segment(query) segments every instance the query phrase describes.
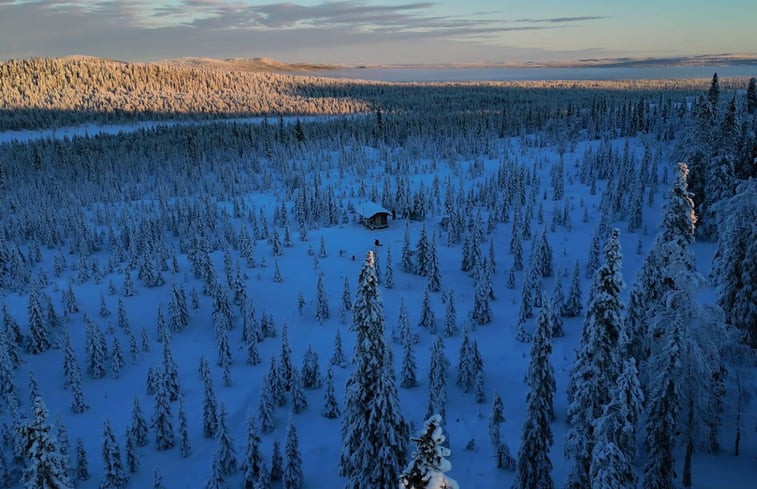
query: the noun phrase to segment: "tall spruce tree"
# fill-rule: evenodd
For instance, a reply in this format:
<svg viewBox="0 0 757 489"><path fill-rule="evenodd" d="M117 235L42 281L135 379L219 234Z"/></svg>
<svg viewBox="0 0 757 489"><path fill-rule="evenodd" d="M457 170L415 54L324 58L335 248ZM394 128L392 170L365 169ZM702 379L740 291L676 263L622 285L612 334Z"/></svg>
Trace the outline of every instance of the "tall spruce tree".
<svg viewBox="0 0 757 489"><path fill-rule="evenodd" d="M623 331L623 305L620 295L623 285L621 268L622 264L618 230L614 229L611 234L605 247L605 262L595 273L576 360L571 371L568 390L568 420L570 427L566 440L565 451L574 461L567 488L574 489L589 487L592 451L595 442L594 423L602 414L603 407L610 401L611 388L620 373L621 365L619 345Z"/></svg>
<svg viewBox="0 0 757 489"><path fill-rule="evenodd" d="M368 252L365 262L361 268L353 311L353 321L352 330L357 334L354 357L355 369L347 382L342 430L343 445L339 465L339 474L349 480L348 485L351 489L395 489L406 454L406 444L408 429L401 413L394 378L391 353L384 340L384 314L374 269L373 252Z"/></svg>
<svg viewBox="0 0 757 489"><path fill-rule="evenodd" d="M551 326L543 312L539 317L531 346L530 359L527 375L527 382L529 389L526 399L526 416L524 420L520 449L518 454L515 479L513 483L513 489L551 489L554 485L551 474L552 466L549 454L553 439L550 423L553 417L553 398L555 390L554 371L549 359L552 349L550 340Z"/></svg>
<svg viewBox="0 0 757 489"><path fill-rule="evenodd" d="M70 480L66 460L63 454L58 440L52 431L52 427L47 421L48 411L41 397L36 397L33 401L33 418L26 423L18 423L16 435L18 443L19 458L23 463L21 480L26 489L72 489L73 485Z"/></svg>

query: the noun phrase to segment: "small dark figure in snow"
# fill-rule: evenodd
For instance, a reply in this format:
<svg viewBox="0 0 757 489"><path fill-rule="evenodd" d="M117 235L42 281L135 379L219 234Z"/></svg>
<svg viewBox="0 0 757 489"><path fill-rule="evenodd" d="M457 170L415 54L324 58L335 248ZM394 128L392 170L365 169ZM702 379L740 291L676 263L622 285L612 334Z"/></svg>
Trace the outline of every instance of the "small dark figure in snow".
<svg viewBox="0 0 757 489"><path fill-rule="evenodd" d="M382 246L381 241L380 243L379 239L375 239L374 244L376 246Z"/></svg>

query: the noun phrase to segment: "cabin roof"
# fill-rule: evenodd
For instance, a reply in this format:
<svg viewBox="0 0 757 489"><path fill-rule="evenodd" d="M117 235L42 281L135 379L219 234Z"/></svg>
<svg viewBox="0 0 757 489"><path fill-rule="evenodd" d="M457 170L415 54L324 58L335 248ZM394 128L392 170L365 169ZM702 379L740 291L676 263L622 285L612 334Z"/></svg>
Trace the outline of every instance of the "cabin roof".
<svg viewBox="0 0 757 489"><path fill-rule="evenodd" d="M390 214L392 213L380 205L374 202L370 201L364 201L356 204L355 208L357 212L361 217L365 219L369 219L378 214Z"/></svg>

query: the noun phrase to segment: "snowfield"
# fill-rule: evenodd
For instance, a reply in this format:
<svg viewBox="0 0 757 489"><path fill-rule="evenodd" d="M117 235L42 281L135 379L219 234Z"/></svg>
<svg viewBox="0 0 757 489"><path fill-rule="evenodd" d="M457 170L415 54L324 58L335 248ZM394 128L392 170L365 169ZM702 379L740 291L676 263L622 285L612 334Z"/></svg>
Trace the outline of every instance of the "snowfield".
<svg viewBox="0 0 757 489"><path fill-rule="evenodd" d="M32 415L32 390L44 400L52 426L65 426L69 443L67 465L77 467L76 440L86 449L89 480L76 480L77 488L115 487L102 456L104 423L108 419L125 465L133 402L138 400L149 427L147 445L132 448L140 463L123 487L153 488L157 469L165 489L207 488L220 441L203 433L207 387L199 368L205 358L219 412L223 404L237 464L217 487L244 487L243 459L248 446L247 418L254 418L260 438L259 451L270 470L275 441L284 456L289 421L296 427L304 489L325 489L348 485L348 479L339 475L346 383L353 370L355 343L351 312L343 307L346 282L352 303L367 252L375 253L385 322L384 339L391 349L400 409L413 438L421 431L427 418L433 342L441 336L447 361L444 430L451 453L449 476L463 488L511 487L517 472L497 467L497 453L490 440L490 419L495 393L502 397L504 420L498 430L514 458L522 445L531 343L519 341L520 334L534 335L541 306L534 296L533 315L521 323L524 284L538 289L530 279L531 255L543 235L551 249L553 273L537 277L545 297L552 298L558 279L567 297L578 261L582 311L577 317L562 317L564 336L551 338L555 385L551 476L555 487L565 487L573 462L564 455L569 402L566 392L579 344L594 273L605 253L592 257L592 241L602 228L620 229L624 308L637 273L653 244L676 172L675 143L657 138L654 125L639 134L596 138L579 129L555 126L518 134L474 133L474 116L434 139L432 130L395 142L377 139L369 116L351 119L304 117L278 120L244 119L222 124L154 122L1 133L3 173L0 289L6 350L12 341L10 323L16 322L25 338L32 337L31 296L39 293L50 348L32 355L27 338L17 346L20 362L8 379L0 375L3 434L0 487L22 487L22 469L29 461L14 455L14 428ZM692 461L694 488L751 487L757 468L754 365L743 369L743 399L735 401L731 383L722 411L718 454L696 449ZM307 349L316 353L322 385L302 390L308 406L294 413L294 386L273 411L273 430L261 432L260 408L272 362L281 362L288 345L292 367L300 373ZM166 340L175 365L186 422L189 453L180 453L179 401L169 401L175 447L156 449L156 430L150 426L158 396L148 393L148 371L164 368L164 344ZM414 264L420 234L435 242L441 291L427 292L428 277L401 270L407 235ZM476 344L483 364L483 399L456 383L464 330ZM396 341L403 303L412 334L418 386L400 388L404 346ZM72 388L64 389L65 335L70 336L87 410L72 412ZM368 199L397 212L386 229L370 230L359 224L354 205ZM490 322L474 321L478 274L491 271ZM103 378L93 378L87 320L104 338ZM253 321L276 332L255 342L260 363L248 365L250 343L244 325ZM699 273L708 275L718 243L698 242L692 248ZM641 488L646 462L644 413L637 429L638 454L631 462ZM322 415L328 369L333 369L334 394L342 415L332 419ZM472 271L462 271L465 240L481 232L479 260ZM183 292L188 313L186 326L170 330L177 313L171 300L174 289ZM640 223L628 231L637 179L644 179ZM440 334L419 325L426 296ZM457 312L454 335L442 334L450 299ZM697 291L700 302L716 303L715 287L709 282ZM337 332L348 364L331 366ZM682 473L685 445L674 444L675 471ZM402 114L383 115L394 131L403 131ZM226 334L231 363L224 367L219 345ZM620 205L603 221L603 199ZM634 181L613 182L624 164ZM740 455L734 456L736 426L741 426ZM520 261L513 256L513 233L520 239ZM123 366L112 355L116 339L123 357ZM295 121L303 122L304 138L299 142ZM295 487L293 482L272 481L272 487ZM60 324L50 324L49 306ZM232 318L224 329L219 316ZM406 463L416 446L409 442ZM449 235L461 223L457 240Z"/></svg>

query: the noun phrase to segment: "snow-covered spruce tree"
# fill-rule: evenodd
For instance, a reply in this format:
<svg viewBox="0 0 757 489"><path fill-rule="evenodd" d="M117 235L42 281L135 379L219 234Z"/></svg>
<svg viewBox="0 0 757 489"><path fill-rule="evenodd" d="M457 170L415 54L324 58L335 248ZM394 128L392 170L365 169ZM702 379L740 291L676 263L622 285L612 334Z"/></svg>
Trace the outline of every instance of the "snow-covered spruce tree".
<svg viewBox="0 0 757 489"><path fill-rule="evenodd" d="M139 403L138 397L134 396L131 419L129 429L133 434L138 447L142 447L146 445L148 440L148 427L143 413Z"/></svg>
<svg viewBox="0 0 757 489"><path fill-rule="evenodd" d="M349 486L353 489L395 489L406 454L407 426L401 414L394 378L391 353L384 341L384 313L374 271L373 253L369 251L360 273L353 311L353 322L352 329L357 335L354 357L355 369L346 384L345 408L341 433L343 444L339 465L339 474L349 480Z"/></svg>
<svg viewBox="0 0 757 489"><path fill-rule="evenodd" d="M211 438L215 437L218 429L217 406L217 403L214 391L212 379L208 373L202 377L204 392L202 405L203 421L203 436L207 438Z"/></svg>
<svg viewBox="0 0 757 489"><path fill-rule="evenodd" d="M131 474L136 473L140 466L139 452L136 443L133 433L128 428L126 434L125 457L126 467Z"/></svg>
<svg viewBox="0 0 757 489"><path fill-rule="evenodd" d="M172 332L178 332L184 329L189 324L189 315L187 307L186 298L184 291L176 282L172 280L171 285L171 297L168 308L169 316L169 326Z"/></svg>
<svg viewBox="0 0 757 489"><path fill-rule="evenodd" d="M280 364L277 364L275 355L272 355L269 366L269 370L266 376L266 384L270 386L270 390L271 398L275 405L280 407L286 405L287 400L286 395L286 390L284 385L284 381L282 377Z"/></svg>
<svg viewBox="0 0 757 489"><path fill-rule="evenodd" d="M351 312L352 306L352 298L351 300L352 293L347 276L345 276L344 279L342 298L340 309L340 320L342 323L346 323L347 319Z"/></svg>
<svg viewBox="0 0 757 489"><path fill-rule="evenodd" d="M339 417L341 413L336 397L333 376L333 367L330 365L327 371L326 385L324 397L324 403L321 413L326 417L331 419Z"/></svg>
<svg viewBox="0 0 757 489"><path fill-rule="evenodd" d="M447 371L450 365L449 361L444 354L444 344L441 336L437 336L431 347L429 374L429 391L426 418L434 414L439 414L444 421L446 415L447 389Z"/></svg>
<svg viewBox="0 0 757 489"><path fill-rule="evenodd" d="M583 309L580 270L580 265L578 259L575 264L570 287L568 293L568 294L561 312L563 316L570 317L576 317L580 315Z"/></svg>
<svg viewBox="0 0 757 489"><path fill-rule="evenodd" d="M225 404L221 402L218 416L217 445L214 455L214 463L217 460L222 477L227 477L233 474L237 471L237 459L233 441L226 421L227 415Z"/></svg>
<svg viewBox="0 0 757 489"><path fill-rule="evenodd" d="M301 489L304 479L302 468L302 460L299 449L299 444L297 432L291 416L290 415L285 440L284 458L282 476L283 485L284 489Z"/></svg>
<svg viewBox="0 0 757 489"><path fill-rule="evenodd" d="M685 487L692 485L692 456L695 449L709 450L716 446L724 391L721 383L724 372L721 355L727 335L723 313L719 307L702 305L696 300L697 289L704 280L695 270L693 258L689 249L690 235L681 235L659 245L657 249L666 265L662 272L663 282L667 288L658 307L653 310L650 330L657 341L651 341L648 373L649 383L649 414L647 418L647 436L648 450L660 450L658 465L651 462L645 468L645 486L650 487L659 480L667 481L672 468L664 464L673 462L672 445L667 453L667 445L650 448L666 426L660 417L671 418L675 424L675 432L680 436L672 437L671 444L680 443L686 447L682 480ZM675 391L676 400L666 399ZM690 227L693 231L693 220L689 213ZM670 357L675 358L675 364L669 364Z"/></svg>
<svg viewBox="0 0 757 489"><path fill-rule="evenodd" d="M77 437L75 449L76 454L75 469L74 471L76 479L80 481L84 481L89 480L90 476L88 468L87 455L83 441L80 437Z"/></svg>
<svg viewBox="0 0 757 489"><path fill-rule="evenodd" d="M526 412L517 463L515 479L513 483L513 489L550 489L554 486L551 473L552 465L549 454L553 439L550 423L553 418L553 398L555 390L554 371L549 359L552 349L550 339L551 327L543 312L539 317L531 346L530 359L527 375L527 382L529 389L526 399Z"/></svg>
<svg viewBox="0 0 757 489"><path fill-rule="evenodd" d="M444 473L452 469L451 464L447 459L451 452L444 444L446 438L442 426L443 422L441 415L435 414L427 419L422 430L417 437L411 439L416 445L416 450L413 454L411 460L400 477L400 488L405 489L459 489L456 480L447 477Z"/></svg>
<svg viewBox="0 0 757 489"><path fill-rule="evenodd" d="M122 489L126 487L128 483L128 476L125 472L121 456L120 447L111 428L109 420L106 418L104 425L104 437L102 447L102 455L104 470L104 475L99 487L102 489Z"/></svg>
<svg viewBox="0 0 757 489"><path fill-rule="evenodd" d="M52 432L52 427L47 421L48 411L41 397L36 397L33 402L33 418L25 423L21 422L16 426L17 447L19 459L24 465L21 476L21 481L26 489L72 489L73 485L70 480L66 461L63 455L57 438Z"/></svg>
<svg viewBox="0 0 757 489"><path fill-rule="evenodd" d="M414 351L414 343L411 335L406 333L403 337L403 352L401 364L400 383L400 388L412 388L418 385L416 374L417 366Z"/></svg>
<svg viewBox="0 0 757 489"><path fill-rule="evenodd" d="M430 290L427 284L424 294L418 326L427 329L432 334L436 334L437 330L437 325L434 313L431 304Z"/></svg>
<svg viewBox="0 0 757 489"><path fill-rule="evenodd" d="M114 378L119 378L121 368L123 367L125 363L122 351L119 344L117 336L113 336L113 341L111 353L111 373Z"/></svg>
<svg viewBox="0 0 757 489"><path fill-rule="evenodd" d="M473 308L470 314L471 320L475 323L481 325L490 323L492 319L492 313L490 303L491 295L490 297L491 286L489 277L485 270L479 269L474 278L474 297Z"/></svg>
<svg viewBox="0 0 757 489"><path fill-rule="evenodd" d="M337 329L334 340L334 350L331 357L330 362L331 365L336 366L343 368L346 367L347 361L346 357L343 351L340 329Z"/></svg>
<svg viewBox="0 0 757 489"><path fill-rule="evenodd" d="M414 273L415 267L412 261L411 253L410 248L410 241L409 220L405 220L405 228L403 238L403 245L401 253L401 271L408 273Z"/></svg>
<svg viewBox="0 0 757 489"><path fill-rule="evenodd" d="M105 375L105 363L107 352L104 335L100 329L88 315L85 319L86 326L85 333L85 347L87 362L87 370L91 377L96 379L101 378Z"/></svg>
<svg viewBox="0 0 757 489"><path fill-rule="evenodd" d="M305 410L307 406L307 399L305 395L300 374L295 370L293 374L291 385L292 407L292 412L297 414Z"/></svg>
<svg viewBox="0 0 757 489"><path fill-rule="evenodd" d="M414 273L425 277L429 277L430 267L428 262L430 253L429 252L430 246L424 222L421 228L417 244L416 243L415 253L416 261L414 269Z"/></svg>
<svg viewBox="0 0 757 489"><path fill-rule="evenodd" d="M156 373L157 377L156 388L154 396L155 402L151 425L155 433L155 448L158 450L166 450L172 448L175 444L175 438L173 429L171 408L170 403L170 394L167 377L165 373L162 369L158 369Z"/></svg>
<svg viewBox="0 0 757 489"><path fill-rule="evenodd" d="M255 424L254 417L248 411L246 421L245 452L240 466L243 476L243 485L244 489L254 489L254 484L259 477L265 463L260 448L261 439Z"/></svg>
<svg viewBox="0 0 757 489"><path fill-rule="evenodd" d="M638 378L638 372L633 358L629 358L624 361L622 372L612 390L611 401L604 408L602 416L595 421L594 430L596 441L592 453L590 475L591 487L605 487L623 489L635 489L637 479L632 464L636 454L637 429L642 410L643 396Z"/></svg>
<svg viewBox="0 0 757 489"><path fill-rule="evenodd" d="M43 310L40 296L41 292L38 286L32 286L29 292L27 305L29 334L26 338L26 350L32 354L38 354L47 351L51 345L48 335L46 320Z"/></svg>
<svg viewBox="0 0 757 489"><path fill-rule="evenodd" d="M441 289L441 274L436 242L437 242L436 232L434 230L427 251L426 265L427 263L427 275L428 279L427 286L431 292L439 292Z"/></svg>
<svg viewBox="0 0 757 489"><path fill-rule="evenodd" d="M570 374L568 390L568 421L570 425L565 444L565 452L575 460L568 482L568 489L588 488L592 452L595 441L593 430L595 421L602 415L602 409L610 400L611 388L620 373L621 361L619 346L623 332L623 305L620 294L624 285L621 272L622 260L618 230L614 228L605 247L605 262L595 273L576 360Z"/></svg>
<svg viewBox="0 0 757 489"><path fill-rule="evenodd" d="M172 352L170 348L170 341L164 341L162 345L163 347L162 353L163 352L161 369L164 375L167 389L169 394L169 400L173 402L178 399L180 388L178 378L178 365L173 358Z"/></svg>
<svg viewBox="0 0 757 489"><path fill-rule="evenodd" d="M728 217L723 220L719 228L718 250L713 261L713 278L717 285L717 304L725 311L726 322L744 332L745 343L757 349L757 229L754 224L757 220L757 210L754 204L757 200L757 180L751 179L740 184L733 197L720 203L721 213Z"/></svg>
<svg viewBox="0 0 757 489"><path fill-rule="evenodd" d="M292 353L288 338L288 328L286 324L282 326L281 339L281 349L277 371L279 382L284 390L289 390L291 387L291 381L293 377L294 369L291 357Z"/></svg>
<svg viewBox="0 0 757 489"><path fill-rule="evenodd" d="M384 278L383 285L388 289L394 288L394 272L392 260L391 245L388 243L387 247L386 266L385 264Z"/></svg>
<svg viewBox="0 0 757 489"><path fill-rule="evenodd" d="M323 382L318 361L318 354L313 350L311 345L308 343L308 347L303 356L303 363L301 373L302 384L305 389L316 389L321 387Z"/></svg>
<svg viewBox="0 0 757 489"><path fill-rule="evenodd" d="M182 458L186 458L190 455L192 450L188 432L188 428L186 414L184 407L183 397L181 395L178 400L179 408L178 416L179 428L178 426L179 434L179 440L180 454Z"/></svg>
<svg viewBox="0 0 757 489"><path fill-rule="evenodd" d="M329 309L328 300L323 281L323 274L319 273L317 281L316 294L316 304L315 319L320 323L329 318Z"/></svg>
<svg viewBox="0 0 757 489"><path fill-rule="evenodd" d="M453 336L458 333L457 316L454 300L454 293L451 287L446 294L446 304L443 331L444 336L449 337Z"/></svg>
<svg viewBox="0 0 757 489"><path fill-rule="evenodd" d="M268 382L263 382L261 389L258 405L258 417L262 434L268 434L274 431L275 425L275 412L276 404L272 392L273 386Z"/></svg>
<svg viewBox="0 0 757 489"><path fill-rule="evenodd" d="M458 364L458 374L456 382L458 386L462 388L467 393L474 385L476 373L476 366L474 360L471 344L467 328L465 328L463 332L463 337L459 351Z"/></svg>

